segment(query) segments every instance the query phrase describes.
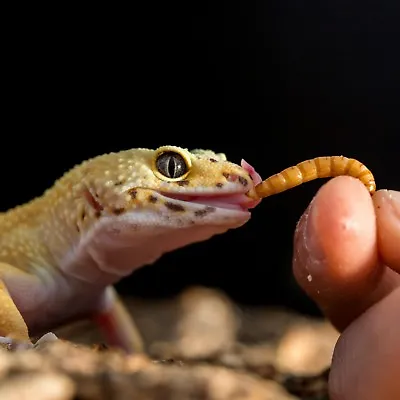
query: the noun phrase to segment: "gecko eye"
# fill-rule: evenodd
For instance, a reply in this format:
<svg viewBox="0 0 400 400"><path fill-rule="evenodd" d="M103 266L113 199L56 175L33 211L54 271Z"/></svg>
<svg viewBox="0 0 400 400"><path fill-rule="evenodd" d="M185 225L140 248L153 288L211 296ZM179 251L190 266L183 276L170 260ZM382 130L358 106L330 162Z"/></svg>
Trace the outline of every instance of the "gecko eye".
<svg viewBox="0 0 400 400"><path fill-rule="evenodd" d="M179 181L183 179L188 175L191 165L190 159L183 153L179 152L174 149L160 149L155 159L155 172L157 176L161 179L171 181Z"/></svg>

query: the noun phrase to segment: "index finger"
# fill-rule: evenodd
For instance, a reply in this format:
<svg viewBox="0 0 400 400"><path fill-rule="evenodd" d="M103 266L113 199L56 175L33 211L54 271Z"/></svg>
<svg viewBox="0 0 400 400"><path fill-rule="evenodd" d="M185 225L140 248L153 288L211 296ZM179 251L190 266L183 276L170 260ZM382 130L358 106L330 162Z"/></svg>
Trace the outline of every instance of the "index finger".
<svg viewBox="0 0 400 400"><path fill-rule="evenodd" d="M302 287L314 300L326 315L339 330L343 329L369 307L383 298L400 285L400 275L382 264L381 259L393 259L393 247L380 248L381 244L378 238L378 231L389 232L391 215L388 205L380 208L382 222L377 220L374 202L378 202L385 201L385 195L377 194L374 201L361 182L354 178L343 176L331 180L321 187L309 208L302 217L295 233L293 266L296 279ZM382 250L386 251L385 256L381 255ZM386 238L381 236L381 241ZM387 250L391 251L388 256Z"/></svg>

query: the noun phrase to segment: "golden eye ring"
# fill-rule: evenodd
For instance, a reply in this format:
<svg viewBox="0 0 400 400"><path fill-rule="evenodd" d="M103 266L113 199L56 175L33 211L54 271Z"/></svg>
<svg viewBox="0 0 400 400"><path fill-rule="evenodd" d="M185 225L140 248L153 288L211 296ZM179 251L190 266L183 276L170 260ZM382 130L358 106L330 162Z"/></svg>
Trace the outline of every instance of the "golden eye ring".
<svg viewBox="0 0 400 400"><path fill-rule="evenodd" d="M169 182L176 182L184 180L190 172L192 165L191 160L189 155L181 149L174 146L164 146L157 149L154 157L153 170L154 174L161 180Z"/></svg>

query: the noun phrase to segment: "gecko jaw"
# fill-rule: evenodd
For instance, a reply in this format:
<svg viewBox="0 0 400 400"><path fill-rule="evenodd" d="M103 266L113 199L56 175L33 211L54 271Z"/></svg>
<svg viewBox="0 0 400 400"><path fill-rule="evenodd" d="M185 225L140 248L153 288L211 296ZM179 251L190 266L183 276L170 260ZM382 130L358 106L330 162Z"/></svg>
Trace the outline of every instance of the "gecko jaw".
<svg viewBox="0 0 400 400"><path fill-rule="evenodd" d="M241 192L232 193L215 195L216 194L202 194L204 195L194 194L189 195L187 194L179 194L167 192L160 192L160 194L166 197L174 200L213 207L221 209L226 209L242 211L246 212L250 209L255 207L259 202L250 199L245 193Z"/></svg>

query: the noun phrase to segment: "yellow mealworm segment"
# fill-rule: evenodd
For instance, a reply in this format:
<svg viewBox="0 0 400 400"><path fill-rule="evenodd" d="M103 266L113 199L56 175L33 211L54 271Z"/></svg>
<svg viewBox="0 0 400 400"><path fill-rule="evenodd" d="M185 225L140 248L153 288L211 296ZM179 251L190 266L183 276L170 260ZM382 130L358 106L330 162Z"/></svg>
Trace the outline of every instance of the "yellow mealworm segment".
<svg viewBox="0 0 400 400"><path fill-rule="evenodd" d="M329 156L325 157L319 157L302 162L268 178L255 187L256 196L259 198L264 198L287 190L306 182L321 178L326 178L344 175L355 177L361 181L372 195L376 191L376 186L374 177L370 170L363 164L359 161L355 159L342 156Z"/></svg>

